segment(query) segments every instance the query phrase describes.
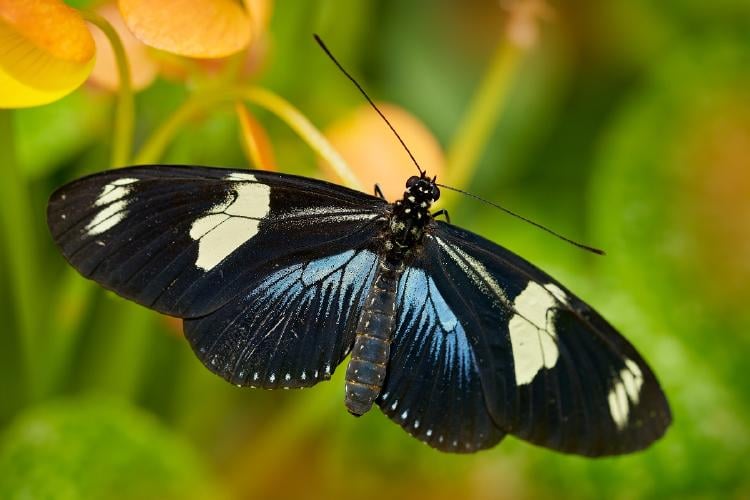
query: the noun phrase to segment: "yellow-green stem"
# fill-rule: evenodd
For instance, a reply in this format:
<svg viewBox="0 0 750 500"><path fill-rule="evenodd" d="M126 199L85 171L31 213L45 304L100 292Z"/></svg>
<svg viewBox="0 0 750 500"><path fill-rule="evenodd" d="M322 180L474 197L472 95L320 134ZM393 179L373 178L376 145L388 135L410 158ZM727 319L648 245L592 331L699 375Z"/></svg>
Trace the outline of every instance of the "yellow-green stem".
<svg viewBox="0 0 750 500"><path fill-rule="evenodd" d="M464 116L461 120L447 154L447 175L446 184L459 188L466 187L471 180L477 167L479 159L486 146L487 142L501 112L517 69L522 49L503 38L498 45L488 68Z"/></svg>
<svg viewBox="0 0 750 500"><path fill-rule="evenodd" d="M240 100L244 100L267 109L285 122L322 158L328 162L345 185L355 189L363 188L344 160L332 146L325 137L302 113L281 97L265 89L249 86L241 86L227 89L223 92L216 92L197 94L191 97L160 126L136 157L135 162L139 164L155 163L159 159L178 130L189 120L199 114L219 104Z"/></svg>
<svg viewBox="0 0 750 500"><path fill-rule="evenodd" d="M260 151L260 147L252 130L252 126L249 122L249 113L243 103L239 101L235 103L235 109L240 125L242 131L243 149L252 168L263 169L262 159Z"/></svg>
<svg viewBox="0 0 750 500"><path fill-rule="evenodd" d="M109 40L113 50L118 70L119 82L119 87L114 121L111 166L118 167L128 165L132 148L134 128L134 117L135 109L130 67L124 47L118 34L107 20L101 16L91 11L82 11L83 17L101 30Z"/></svg>
<svg viewBox="0 0 750 500"><path fill-rule="evenodd" d="M31 215L37 213L31 208L29 187L16 160L12 111L0 109L0 165L2 165L3 177L0 183L0 229L3 235L2 241L5 246L4 253L7 258L6 276L8 280L16 316L16 325L24 368L26 389L29 401L35 401L39 395L39 370L36 363L39 358L37 351L39 307L35 300L36 294L38 264L34 239L35 226L32 222ZM4 321L2 328L7 330L11 327Z"/></svg>

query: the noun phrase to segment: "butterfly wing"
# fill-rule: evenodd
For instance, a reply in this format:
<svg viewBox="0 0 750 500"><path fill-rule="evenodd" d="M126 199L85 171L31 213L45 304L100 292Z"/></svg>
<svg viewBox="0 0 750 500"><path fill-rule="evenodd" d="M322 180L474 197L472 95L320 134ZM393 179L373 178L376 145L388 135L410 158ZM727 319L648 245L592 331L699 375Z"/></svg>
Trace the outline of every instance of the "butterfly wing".
<svg viewBox="0 0 750 500"><path fill-rule="evenodd" d="M475 422L467 428L478 428L486 436L482 441L477 433L453 431L458 448L483 448L507 432L536 444L569 453L593 456L627 453L644 448L660 437L671 422L670 410L653 372L629 342L597 313L552 278L518 256L469 232L439 221L425 238L421 256L415 263L427 284L425 293L410 302L425 304L416 322L409 306L399 309L401 325L394 344L387 389L389 393L411 394L410 408L430 407L443 428L449 428L454 420ZM433 372L439 391L412 390L413 380L428 380ZM439 381L446 373L463 374L464 392L455 392L456 382ZM428 346L421 344L424 332L440 324L440 334L428 336ZM421 351L421 362L406 366L398 357L408 358ZM489 437L483 409L487 412L498 433ZM430 302L438 293L440 298L430 314ZM457 323L448 336L454 317ZM443 342L442 351L433 347Z"/></svg>
<svg viewBox="0 0 750 500"><path fill-rule="evenodd" d="M80 179L58 189L51 197L48 207L48 224L55 242L71 265L84 275L126 298L163 313L181 317L202 316L217 309L238 295L253 278L264 269L295 255L331 255L350 248L359 240L366 240L374 231L375 222L387 205L380 199L325 182L268 172L180 166L146 166L112 170Z"/></svg>
<svg viewBox="0 0 750 500"><path fill-rule="evenodd" d="M184 320L185 334L198 356L208 368L234 384L268 388L294 388L310 386L330 376L352 347L357 323L365 297L373 281L378 260L376 253L365 249L351 249L322 257L309 257L281 265L257 274L240 295L217 310L203 317Z"/></svg>
<svg viewBox="0 0 750 500"><path fill-rule="evenodd" d="M429 263L418 260L407 267L399 282L396 302L398 319L392 341L387 374L382 392L377 401L383 412L413 436L440 450L455 452L471 452L495 445L506 434L494 424L485 404L476 357L466 331L479 325L467 314L460 322L450 304L456 304L454 296L441 293L430 275L424 268Z"/></svg>
<svg viewBox="0 0 750 500"><path fill-rule="evenodd" d="M268 172L175 166L116 169L74 181L53 193L48 208L48 223L54 239L68 261L85 276L131 300L161 312L186 319L185 333L202 362L210 369L236 384L270 387L311 385L329 376L353 343L353 326L371 282L377 257L371 250L387 204L378 198L320 181Z"/></svg>

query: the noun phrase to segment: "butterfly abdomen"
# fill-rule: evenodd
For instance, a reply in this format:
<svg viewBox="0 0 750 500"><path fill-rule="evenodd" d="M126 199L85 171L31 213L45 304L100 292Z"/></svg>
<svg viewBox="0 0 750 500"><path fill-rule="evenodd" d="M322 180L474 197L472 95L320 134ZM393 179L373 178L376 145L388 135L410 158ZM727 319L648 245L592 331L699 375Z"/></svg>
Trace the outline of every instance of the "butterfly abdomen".
<svg viewBox="0 0 750 500"><path fill-rule="evenodd" d="M350 413L358 416L367 412L381 391L385 378L392 334L394 328L396 295L399 278L402 272L402 266L389 263L382 258L374 282L365 299L364 306L356 331L356 339L346 374L346 389L345 404Z"/></svg>

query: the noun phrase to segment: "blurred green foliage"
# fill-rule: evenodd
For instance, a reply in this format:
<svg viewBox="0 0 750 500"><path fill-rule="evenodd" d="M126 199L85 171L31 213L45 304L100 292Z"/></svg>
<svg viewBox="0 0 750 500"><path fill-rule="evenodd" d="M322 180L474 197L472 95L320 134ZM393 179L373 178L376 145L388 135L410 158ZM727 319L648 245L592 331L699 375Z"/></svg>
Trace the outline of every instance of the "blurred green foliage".
<svg viewBox="0 0 750 500"><path fill-rule="evenodd" d="M86 87L54 105L12 113L15 148L4 147L1 184L0 309L3 320L0 360L0 498L170 498L227 496L241 498L286 498L346 496L350 498L746 498L750 497L750 382L745 369L750 348L750 5L744 0L669 2L572 0L553 4L556 15L542 26L540 42L520 59L501 113L468 188L574 237L607 249L605 259L589 255L484 206L463 199L452 211L453 221L510 248L552 273L608 317L650 361L673 405L675 423L664 438L644 453L594 461L560 455L509 438L495 449L470 456L447 456L416 442L376 410L356 420L343 410L342 369L331 382L305 391L264 392L236 389L211 374L195 359L173 323L87 283L66 266L45 231L45 202L53 188L82 174L107 168L113 97ZM361 102L361 98L320 53L309 36L317 31L377 98L398 103L420 117L447 148L498 44L503 43L505 15L494 0L395 2L327 0L276 4L271 25L271 52L257 83L285 97L321 128ZM163 161L245 166L231 105L193 119L172 143ZM139 146L188 95L185 84L162 80L138 94L136 142ZM278 163L285 172L319 175L313 154L276 118L260 110L256 115L273 141ZM33 348L29 360L20 355L29 342Z"/></svg>
<svg viewBox="0 0 750 500"><path fill-rule="evenodd" d="M223 498L221 491L207 480L207 467L190 447L164 429L149 415L122 402L99 399L73 399L62 402L47 403L19 415L15 422L4 433L0 455L0 495L4 498L56 498L67 499L90 498L137 499L194 499Z"/></svg>

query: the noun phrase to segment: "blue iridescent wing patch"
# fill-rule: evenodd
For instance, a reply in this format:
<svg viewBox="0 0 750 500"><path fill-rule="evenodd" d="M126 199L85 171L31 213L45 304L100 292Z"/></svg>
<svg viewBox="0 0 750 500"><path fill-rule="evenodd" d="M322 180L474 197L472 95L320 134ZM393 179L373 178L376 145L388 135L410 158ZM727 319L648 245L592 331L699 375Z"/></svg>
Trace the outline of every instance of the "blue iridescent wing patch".
<svg viewBox="0 0 750 500"><path fill-rule="evenodd" d="M470 452L493 446L506 434L494 425L485 405L476 358L465 329L472 326L468 317L459 322L457 314L448 303L428 272L417 266L418 262L406 269L399 282L397 301L398 322L392 341L388 375L378 403L384 413L415 437L441 450L455 452Z"/></svg>
<svg viewBox="0 0 750 500"><path fill-rule="evenodd" d="M237 299L203 318L184 320L185 334L198 356L208 368L234 384L266 388L290 388L309 387L320 381L329 379L336 367L348 353L353 343L355 326L363 305L363 300L371 286L377 263L377 255L368 250L348 250L337 254L306 260L283 266L253 281Z"/></svg>

